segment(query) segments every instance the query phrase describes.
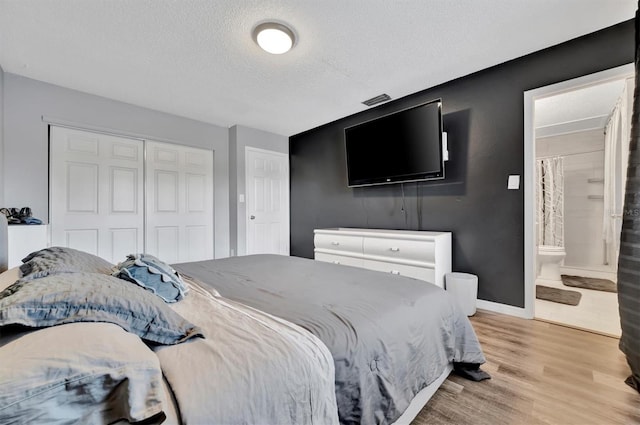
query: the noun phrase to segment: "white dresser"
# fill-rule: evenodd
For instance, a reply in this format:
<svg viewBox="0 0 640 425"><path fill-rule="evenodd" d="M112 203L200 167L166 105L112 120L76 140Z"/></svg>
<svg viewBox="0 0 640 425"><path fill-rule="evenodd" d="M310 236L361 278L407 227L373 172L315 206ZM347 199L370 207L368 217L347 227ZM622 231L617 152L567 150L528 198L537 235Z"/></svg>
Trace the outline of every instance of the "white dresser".
<svg viewBox="0 0 640 425"><path fill-rule="evenodd" d="M314 229L314 256L316 260L353 266L421 279L435 284L440 287L444 287L444 275L452 271L451 232L415 231L351 228Z"/></svg>

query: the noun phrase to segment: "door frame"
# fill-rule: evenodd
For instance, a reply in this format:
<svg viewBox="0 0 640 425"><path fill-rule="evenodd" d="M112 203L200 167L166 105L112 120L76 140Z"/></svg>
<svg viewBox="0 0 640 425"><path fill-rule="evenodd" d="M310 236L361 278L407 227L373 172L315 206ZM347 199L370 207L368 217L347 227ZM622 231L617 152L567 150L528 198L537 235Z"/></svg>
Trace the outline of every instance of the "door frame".
<svg viewBox="0 0 640 425"><path fill-rule="evenodd" d="M280 157L285 160L287 174L286 175L286 183L284 186L285 191L282 197L287 207L283 209L283 221L287 224L285 227L285 235L281 235L289 241L290 236L290 185L289 154L250 146L246 146L244 156L244 178L245 206L244 211L245 215L244 220L244 243L244 253L238 252L238 255L247 254L249 251L249 214L248 207L249 203L248 178L248 174L249 170L247 158L249 152L261 153ZM289 253L290 249L288 249L287 256Z"/></svg>
<svg viewBox="0 0 640 425"><path fill-rule="evenodd" d="M536 194L535 169L535 132L534 123L535 101L539 99L597 84L626 77L635 73L635 63L631 63L617 67L524 92L524 281L524 317L533 319L535 314L535 289L537 248L536 250L535 198Z"/></svg>

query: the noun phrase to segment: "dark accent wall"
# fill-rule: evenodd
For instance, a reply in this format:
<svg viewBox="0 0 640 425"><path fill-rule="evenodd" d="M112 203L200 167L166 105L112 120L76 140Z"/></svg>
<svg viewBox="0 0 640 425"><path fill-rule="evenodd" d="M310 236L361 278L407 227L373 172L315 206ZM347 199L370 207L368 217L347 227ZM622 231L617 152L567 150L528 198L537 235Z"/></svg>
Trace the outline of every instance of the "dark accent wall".
<svg viewBox="0 0 640 425"><path fill-rule="evenodd" d="M290 138L291 197L291 255L313 258L313 232L314 228L343 227L451 231L453 235L453 270L479 275L478 298L524 308L524 190L507 190L507 175L524 173L524 92L533 89L634 62L634 22L630 20L614 26L437 86L299 134ZM436 98L443 98L443 126L449 137L450 161L446 163L446 180L357 188L347 188L343 131L345 127Z"/></svg>

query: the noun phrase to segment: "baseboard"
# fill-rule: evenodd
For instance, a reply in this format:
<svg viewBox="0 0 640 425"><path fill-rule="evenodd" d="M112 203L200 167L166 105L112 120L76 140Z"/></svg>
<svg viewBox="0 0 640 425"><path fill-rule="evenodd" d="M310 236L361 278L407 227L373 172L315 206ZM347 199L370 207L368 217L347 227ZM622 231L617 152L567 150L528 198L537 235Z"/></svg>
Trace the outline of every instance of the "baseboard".
<svg viewBox="0 0 640 425"><path fill-rule="evenodd" d="M606 279L611 280L615 282L617 281L617 271L610 270L612 271L590 269L577 267L564 266L560 266L560 270L561 274L569 275L573 275L594 278Z"/></svg>
<svg viewBox="0 0 640 425"><path fill-rule="evenodd" d="M528 314L524 308L483 300L477 300L476 305L477 308L494 312L513 316L528 319L533 319L532 315Z"/></svg>
<svg viewBox="0 0 640 425"><path fill-rule="evenodd" d="M534 320L572 329L576 329L582 331L591 333L616 339L619 340L621 336L595 330L578 326L546 319L536 317Z"/></svg>

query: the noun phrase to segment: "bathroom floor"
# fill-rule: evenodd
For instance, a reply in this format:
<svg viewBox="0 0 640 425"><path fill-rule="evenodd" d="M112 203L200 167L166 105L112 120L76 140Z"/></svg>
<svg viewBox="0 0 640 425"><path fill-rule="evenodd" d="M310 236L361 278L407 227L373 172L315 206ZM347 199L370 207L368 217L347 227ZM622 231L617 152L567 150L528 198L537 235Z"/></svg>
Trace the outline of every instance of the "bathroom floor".
<svg viewBox="0 0 640 425"><path fill-rule="evenodd" d="M613 293L579 288L564 286L562 282L543 279L537 279L536 284L581 292L582 296L578 305L574 306L537 299L535 301L535 318L591 331L620 338L621 333L617 293Z"/></svg>

